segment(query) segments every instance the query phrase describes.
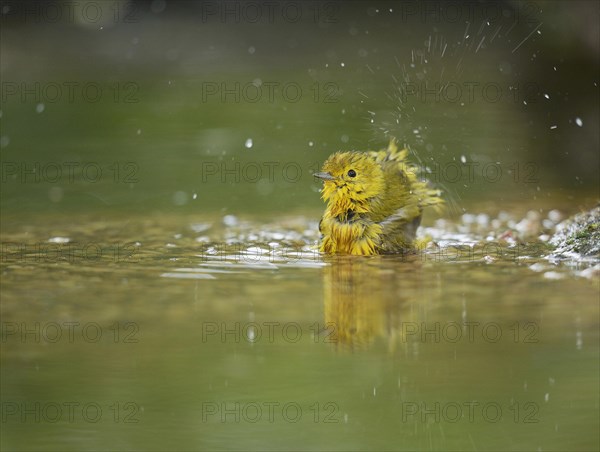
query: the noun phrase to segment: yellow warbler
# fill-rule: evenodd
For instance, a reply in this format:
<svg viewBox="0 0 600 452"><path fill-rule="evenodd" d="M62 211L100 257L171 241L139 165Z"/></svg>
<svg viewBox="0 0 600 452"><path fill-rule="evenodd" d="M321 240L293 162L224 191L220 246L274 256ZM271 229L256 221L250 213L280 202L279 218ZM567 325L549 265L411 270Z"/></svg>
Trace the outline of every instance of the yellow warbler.
<svg viewBox="0 0 600 452"><path fill-rule="evenodd" d="M440 207L443 203L439 191L431 188L428 183L417 179L417 168L407 162L408 150L398 150L396 142L392 137L387 148L381 151L359 152L339 152L332 155L325 161L321 172L314 175L323 180L322 197L327 206L319 225L321 234L320 251L330 254L371 255L377 254L409 252L415 248L416 230L420 224L423 208L430 206Z"/></svg>

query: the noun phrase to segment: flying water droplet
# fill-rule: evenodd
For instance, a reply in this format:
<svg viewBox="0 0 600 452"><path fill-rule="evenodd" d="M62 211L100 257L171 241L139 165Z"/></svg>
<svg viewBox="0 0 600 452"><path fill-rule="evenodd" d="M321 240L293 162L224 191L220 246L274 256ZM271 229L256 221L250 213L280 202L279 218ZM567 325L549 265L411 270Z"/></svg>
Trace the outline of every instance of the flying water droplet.
<svg viewBox="0 0 600 452"><path fill-rule="evenodd" d="M173 203L174 204L178 206L182 206L186 204L188 200L188 196L186 192L182 191L179 191L175 192L172 199Z"/></svg>

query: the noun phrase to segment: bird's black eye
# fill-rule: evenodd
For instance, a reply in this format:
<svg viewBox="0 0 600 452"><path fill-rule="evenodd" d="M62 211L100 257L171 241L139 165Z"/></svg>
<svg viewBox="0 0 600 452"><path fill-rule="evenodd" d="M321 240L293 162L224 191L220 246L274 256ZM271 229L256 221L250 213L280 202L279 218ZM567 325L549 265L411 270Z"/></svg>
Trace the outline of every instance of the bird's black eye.
<svg viewBox="0 0 600 452"><path fill-rule="evenodd" d="M354 176L355 178L356 174L355 170L351 169L347 172L348 176L353 178Z"/></svg>

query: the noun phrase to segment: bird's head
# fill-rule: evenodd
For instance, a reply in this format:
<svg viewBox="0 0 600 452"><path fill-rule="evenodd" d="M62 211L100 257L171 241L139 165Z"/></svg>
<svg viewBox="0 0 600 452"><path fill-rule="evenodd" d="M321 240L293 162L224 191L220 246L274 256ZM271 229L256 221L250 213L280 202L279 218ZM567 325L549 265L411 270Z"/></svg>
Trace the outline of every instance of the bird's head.
<svg viewBox="0 0 600 452"><path fill-rule="evenodd" d="M351 210L357 213L368 212L369 208L369 200L383 194L385 187L384 175L381 166L368 154L356 152L338 152L329 157L325 162L320 173L313 174L324 181L322 192L322 197L336 212L343 213Z"/></svg>

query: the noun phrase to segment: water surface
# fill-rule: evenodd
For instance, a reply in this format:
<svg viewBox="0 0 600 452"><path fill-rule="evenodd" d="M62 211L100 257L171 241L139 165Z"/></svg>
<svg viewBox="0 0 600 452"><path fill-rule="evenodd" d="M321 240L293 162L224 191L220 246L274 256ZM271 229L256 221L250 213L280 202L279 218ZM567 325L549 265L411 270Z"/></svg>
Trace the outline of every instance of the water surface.
<svg viewBox="0 0 600 452"><path fill-rule="evenodd" d="M559 263L549 260L542 242L478 239L475 229L486 230L483 216L478 224L446 221L443 231L432 225L423 230L436 238L438 246L414 255L361 258L327 258L315 252L316 222L311 213L258 223L255 217L175 217L131 216L124 222L112 218L76 225L55 220L6 233L2 267L2 390L4 395L3 446L30 450L103 448L110 449L277 449L362 450L434 449L486 450L591 448L597 439L598 403L598 277L593 262Z"/></svg>

